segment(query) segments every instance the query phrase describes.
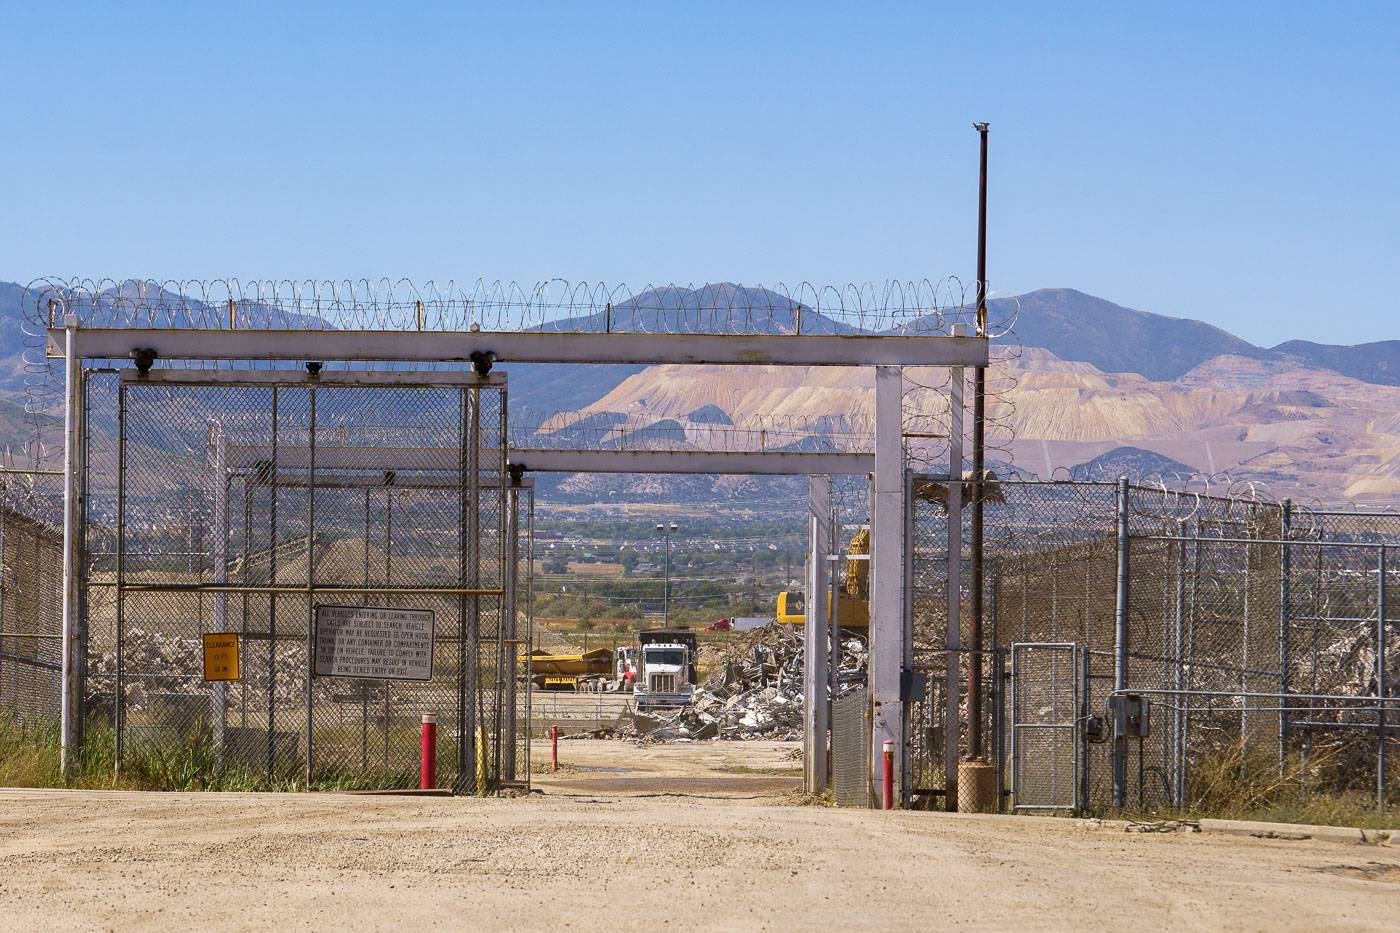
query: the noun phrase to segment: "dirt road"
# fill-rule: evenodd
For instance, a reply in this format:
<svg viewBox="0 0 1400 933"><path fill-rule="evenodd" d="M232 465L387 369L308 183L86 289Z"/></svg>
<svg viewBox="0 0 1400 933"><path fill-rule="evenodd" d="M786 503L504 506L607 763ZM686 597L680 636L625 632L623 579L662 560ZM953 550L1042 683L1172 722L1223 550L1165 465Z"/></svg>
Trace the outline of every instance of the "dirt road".
<svg viewBox="0 0 1400 933"><path fill-rule="evenodd" d="M541 793L514 800L403 798L327 795L214 795L0 790L0 928L7 930L361 929L606 930L972 929L1394 930L1400 920L1400 849L1209 835L1141 835L1064 820L867 812L793 805L791 745L722 743L634 748L616 743L562 742L566 771L536 778Z"/></svg>

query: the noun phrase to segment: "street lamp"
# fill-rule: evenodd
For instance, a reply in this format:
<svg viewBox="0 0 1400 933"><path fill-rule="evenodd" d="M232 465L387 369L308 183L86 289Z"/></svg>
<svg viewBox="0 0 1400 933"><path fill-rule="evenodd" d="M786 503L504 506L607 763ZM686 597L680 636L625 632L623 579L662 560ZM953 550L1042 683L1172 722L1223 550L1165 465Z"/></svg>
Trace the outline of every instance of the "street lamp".
<svg viewBox="0 0 1400 933"><path fill-rule="evenodd" d="M657 532L662 533L665 539L665 580L663 594L663 627L669 627L669 547L670 535L678 531L677 525L673 523L668 526L664 524L656 524Z"/></svg>

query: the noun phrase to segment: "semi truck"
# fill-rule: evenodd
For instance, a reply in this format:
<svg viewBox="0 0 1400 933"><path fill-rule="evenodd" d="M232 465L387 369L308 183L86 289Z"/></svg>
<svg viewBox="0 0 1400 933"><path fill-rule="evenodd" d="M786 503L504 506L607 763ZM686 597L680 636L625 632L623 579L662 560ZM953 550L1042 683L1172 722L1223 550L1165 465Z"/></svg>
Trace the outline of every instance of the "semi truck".
<svg viewBox="0 0 1400 933"><path fill-rule="evenodd" d="M674 627L644 631L638 634L639 670L633 689L634 700L639 709L683 706L689 704L693 698L697 676L697 658L698 640L694 632L683 628Z"/></svg>
<svg viewBox="0 0 1400 933"><path fill-rule="evenodd" d="M695 686L689 672L693 661L693 653L682 643L662 643L640 645L641 673L633 688L634 701L639 709L684 706L690 703L693 698Z"/></svg>
<svg viewBox="0 0 1400 933"><path fill-rule="evenodd" d="M630 691L639 705L651 707L684 705L690 703L697 680L698 638L690 629L674 627L639 632L635 644L611 648L600 648L577 654L553 654L541 648L517 658L536 689L552 691L601 692Z"/></svg>

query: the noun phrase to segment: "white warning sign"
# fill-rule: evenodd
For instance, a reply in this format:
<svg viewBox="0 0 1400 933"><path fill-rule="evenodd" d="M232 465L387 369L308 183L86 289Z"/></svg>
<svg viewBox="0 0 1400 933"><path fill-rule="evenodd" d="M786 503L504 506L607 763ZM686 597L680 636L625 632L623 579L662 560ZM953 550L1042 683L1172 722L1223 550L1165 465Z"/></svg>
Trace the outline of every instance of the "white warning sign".
<svg viewBox="0 0 1400 933"><path fill-rule="evenodd" d="M435 620L433 611L395 608L332 606L317 605L315 620L315 649L314 672L317 676L395 680L430 681L432 677Z"/></svg>

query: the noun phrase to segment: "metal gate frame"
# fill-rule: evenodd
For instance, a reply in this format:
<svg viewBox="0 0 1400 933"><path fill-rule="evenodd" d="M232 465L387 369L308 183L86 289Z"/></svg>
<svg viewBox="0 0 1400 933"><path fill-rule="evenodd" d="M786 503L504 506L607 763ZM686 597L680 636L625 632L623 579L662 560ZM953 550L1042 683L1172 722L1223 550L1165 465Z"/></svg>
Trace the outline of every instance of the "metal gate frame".
<svg viewBox="0 0 1400 933"><path fill-rule="evenodd" d="M496 661L494 713L478 724L475 716L457 718L472 725L460 729L456 789L480 793L529 782L528 750L524 757L513 747L522 736L514 726L515 692L513 688L515 619L518 550L513 530L532 526L532 489L522 516L518 496L519 482L510 484L506 467L506 375L465 372L318 372L308 371L121 371L117 391L116 579L111 583L116 593L117 662L115 704L117 759L119 768L124 727L121 651L125 593L206 591L214 598L214 630L223 630L228 600L253 591L274 601L280 591L305 598L314 614L315 596L337 592L389 596L449 597L461 602L462 651L476 651L483 597L500 601L495 637ZM456 586L380 586L317 585L308 554L308 579L282 585L240 586L227 579L227 493L237 465L249 476L267 464L238 463L221 432L215 444L214 468L224 473L223 496L216 495L213 506L214 537L222 544L213 552L212 582L156 584L130 582L123 573L122 546L125 510L126 395L129 388L142 385L247 388L297 387L308 391L312 432L305 445L284 447L307 473L302 480L274 479L274 485L304 485L309 491L336 486L372 486L360 472L379 469L392 478L394 469L417 471L399 485L462 491L462 578ZM328 447L315 441L314 395L319 388L447 389L463 391L464 418L458 442L463 449L460 463L435 465L422 462L427 449L411 447ZM499 392L499 443L484 446L480 392L483 388ZM498 542L483 541L479 501L482 490L499 494ZM312 778L312 675L307 671L306 778ZM464 694L476 666L462 661L458 667L456 692ZM479 732L491 728L485 760L474 748ZM338 455L324 468L316 463L317 448ZM314 531L315 497L310 498L308 528ZM484 577L496 577L500 585L483 587ZM483 559L501 565L487 573ZM223 690L212 688L216 709ZM441 479L421 473L438 469ZM508 751L500 743L508 737L513 743ZM308 552L316 546L314 537L308 537ZM353 451L365 462L345 458ZM491 769L483 782L483 764ZM95 581L83 579L84 590Z"/></svg>
<svg viewBox="0 0 1400 933"><path fill-rule="evenodd" d="M1082 811L1085 806L1086 764L1083 725L1086 715L1087 694L1083 687L1088 655L1078 643L1066 642L1012 643L1011 648L1012 707L1011 726L1011 770L1012 810L1031 810L1048 811L1069 810ZM1028 773L1038 769L1026 762L1026 733L1048 733L1052 736L1069 731L1072 754L1072 773L1067 795L1061 800L1025 802L1022 787ZM1068 653L1070 717L1054 721L1027 721L1025 708L1027 684L1024 679L1029 674L1025 668L1026 654L1033 651ZM1053 707L1058 710L1063 680L1053 675L1059 672L1056 668L1049 682ZM1053 773L1050 786L1053 793L1062 790L1063 782ZM1058 740L1052 740L1052 749L1059 750Z"/></svg>

